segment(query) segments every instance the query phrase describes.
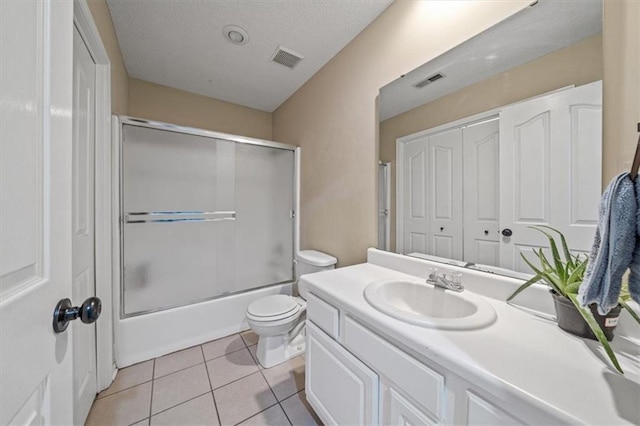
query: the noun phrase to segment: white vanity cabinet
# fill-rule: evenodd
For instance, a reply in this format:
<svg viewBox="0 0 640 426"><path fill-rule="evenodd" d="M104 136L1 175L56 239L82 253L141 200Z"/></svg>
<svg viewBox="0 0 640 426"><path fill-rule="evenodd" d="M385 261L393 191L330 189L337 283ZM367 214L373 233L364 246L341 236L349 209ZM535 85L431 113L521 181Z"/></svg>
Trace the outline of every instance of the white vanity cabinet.
<svg viewBox="0 0 640 426"><path fill-rule="evenodd" d="M512 414L513 408L508 402L501 404L479 395L483 391L443 368L417 359L379 335L350 315L315 295L309 294L315 308L308 310L306 362L306 391L308 400L326 425L437 425L441 424L490 425L511 425L526 424Z"/></svg>
<svg viewBox="0 0 640 426"><path fill-rule="evenodd" d="M307 398L325 424L348 425L373 425L378 423L378 402L379 380L378 375L347 351L311 322L307 322L306 365L313 367L306 369L306 392Z"/></svg>

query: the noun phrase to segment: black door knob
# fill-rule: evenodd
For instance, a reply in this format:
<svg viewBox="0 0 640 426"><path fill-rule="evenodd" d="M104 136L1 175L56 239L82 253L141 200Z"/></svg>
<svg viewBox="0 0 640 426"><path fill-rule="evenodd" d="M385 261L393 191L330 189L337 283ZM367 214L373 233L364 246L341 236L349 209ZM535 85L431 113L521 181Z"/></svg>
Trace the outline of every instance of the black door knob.
<svg viewBox="0 0 640 426"><path fill-rule="evenodd" d="M484 230L484 234L485 236L489 235L489 231L488 230Z"/></svg>
<svg viewBox="0 0 640 426"><path fill-rule="evenodd" d="M503 229L502 232L501 232L503 236L508 237L512 236L513 233L511 229L507 228Z"/></svg>
<svg viewBox="0 0 640 426"><path fill-rule="evenodd" d="M70 321L80 318L81 321L86 324L90 324L96 321L100 315L102 306L100 298L94 297L90 297L85 300L81 306L77 307L72 306L70 299L66 298L59 301L54 310L53 319L53 328L56 333L60 333L66 330Z"/></svg>

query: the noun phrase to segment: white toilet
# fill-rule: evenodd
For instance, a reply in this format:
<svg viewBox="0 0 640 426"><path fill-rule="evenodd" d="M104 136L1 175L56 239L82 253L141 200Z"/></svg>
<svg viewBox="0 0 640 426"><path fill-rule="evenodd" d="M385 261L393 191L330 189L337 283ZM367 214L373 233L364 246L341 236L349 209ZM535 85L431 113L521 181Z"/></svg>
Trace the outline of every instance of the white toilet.
<svg viewBox="0 0 640 426"><path fill-rule="evenodd" d="M303 250L296 257L296 281L298 285L298 297L286 295L273 295L264 297L250 304L246 312L247 321L253 331L259 336L257 348L257 359L263 367L268 368L288 360L304 352L305 348L305 341L306 299L307 291L305 286L300 284L299 279L302 275L334 269L337 262L336 258L327 254L313 250Z"/></svg>

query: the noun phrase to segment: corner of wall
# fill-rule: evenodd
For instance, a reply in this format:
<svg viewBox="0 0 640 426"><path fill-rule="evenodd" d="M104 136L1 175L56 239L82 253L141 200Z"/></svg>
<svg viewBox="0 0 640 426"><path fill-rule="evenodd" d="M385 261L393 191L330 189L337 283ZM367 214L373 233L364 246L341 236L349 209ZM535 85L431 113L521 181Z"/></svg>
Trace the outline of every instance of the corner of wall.
<svg viewBox="0 0 640 426"><path fill-rule="evenodd" d="M101 38L110 60L111 66L111 97L112 113L118 115L127 115L129 112L129 103L128 99L129 95L129 77L125 66L110 12L106 0L86 0Z"/></svg>

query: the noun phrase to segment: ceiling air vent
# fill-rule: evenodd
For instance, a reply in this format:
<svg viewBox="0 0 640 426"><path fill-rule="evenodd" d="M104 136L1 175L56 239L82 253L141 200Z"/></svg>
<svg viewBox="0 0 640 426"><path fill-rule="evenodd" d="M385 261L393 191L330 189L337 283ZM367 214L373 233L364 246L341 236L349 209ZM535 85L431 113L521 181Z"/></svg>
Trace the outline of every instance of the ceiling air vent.
<svg viewBox="0 0 640 426"><path fill-rule="evenodd" d="M290 49L280 46L278 46L271 57L271 61L278 63L292 69L296 67L299 62L304 58L304 56Z"/></svg>
<svg viewBox="0 0 640 426"><path fill-rule="evenodd" d="M437 73L433 75L422 80L418 82L413 85L414 87L419 89L424 87L444 77L445 76L441 73Z"/></svg>

